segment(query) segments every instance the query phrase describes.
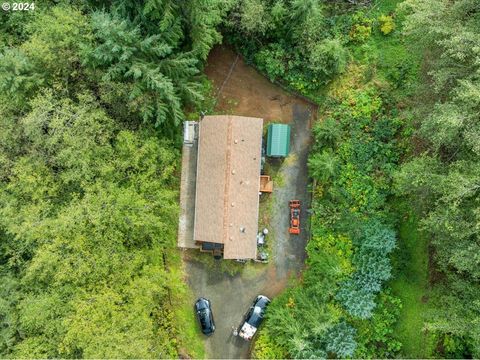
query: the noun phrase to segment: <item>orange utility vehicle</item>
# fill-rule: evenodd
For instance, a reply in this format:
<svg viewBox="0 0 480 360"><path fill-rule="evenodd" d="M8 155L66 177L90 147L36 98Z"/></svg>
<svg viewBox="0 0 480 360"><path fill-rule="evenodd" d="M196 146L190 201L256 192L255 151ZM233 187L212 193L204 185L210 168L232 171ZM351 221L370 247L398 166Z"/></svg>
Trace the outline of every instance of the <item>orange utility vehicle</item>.
<svg viewBox="0 0 480 360"><path fill-rule="evenodd" d="M291 200L289 201L290 213L290 222L289 233L292 234L300 234L300 201L298 200Z"/></svg>

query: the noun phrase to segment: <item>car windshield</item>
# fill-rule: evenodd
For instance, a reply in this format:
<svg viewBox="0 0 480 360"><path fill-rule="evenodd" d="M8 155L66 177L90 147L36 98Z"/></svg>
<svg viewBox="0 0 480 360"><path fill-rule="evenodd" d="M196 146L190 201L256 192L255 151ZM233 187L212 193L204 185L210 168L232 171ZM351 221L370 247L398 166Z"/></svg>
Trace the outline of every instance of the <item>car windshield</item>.
<svg viewBox="0 0 480 360"><path fill-rule="evenodd" d="M195 305L196 305L197 310L199 310L207 308L207 305L205 301L204 300L201 300L197 301Z"/></svg>

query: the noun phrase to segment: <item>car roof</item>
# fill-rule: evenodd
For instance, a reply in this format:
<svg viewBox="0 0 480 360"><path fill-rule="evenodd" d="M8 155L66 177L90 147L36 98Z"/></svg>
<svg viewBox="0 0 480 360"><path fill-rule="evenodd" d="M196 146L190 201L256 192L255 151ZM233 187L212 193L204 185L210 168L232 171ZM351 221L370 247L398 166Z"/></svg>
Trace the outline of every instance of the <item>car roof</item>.
<svg viewBox="0 0 480 360"><path fill-rule="evenodd" d="M212 315L210 309L206 308L201 310L200 313L201 314L200 319L203 328L211 328L212 324Z"/></svg>
<svg viewBox="0 0 480 360"><path fill-rule="evenodd" d="M255 300L253 304L253 308L249 315L248 319L245 321L255 327L258 327L261 323L263 319L263 314L264 310L270 301L268 298L262 295L259 295Z"/></svg>
<svg viewBox="0 0 480 360"><path fill-rule="evenodd" d="M256 328L258 328L261 323L263 319L263 318L261 315L261 313L259 313L254 310L251 314L251 315L247 320L246 322Z"/></svg>

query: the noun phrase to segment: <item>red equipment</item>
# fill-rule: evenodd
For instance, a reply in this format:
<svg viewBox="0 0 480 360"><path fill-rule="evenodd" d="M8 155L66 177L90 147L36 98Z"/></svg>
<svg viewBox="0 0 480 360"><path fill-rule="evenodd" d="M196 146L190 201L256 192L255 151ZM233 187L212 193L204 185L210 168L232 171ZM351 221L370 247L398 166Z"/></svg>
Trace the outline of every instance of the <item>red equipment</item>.
<svg viewBox="0 0 480 360"><path fill-rule="evenodd" d="M298 200L291 200L289 201L290 213L290 222L289 233L292 234L300 234L300 201Z"/></svg>

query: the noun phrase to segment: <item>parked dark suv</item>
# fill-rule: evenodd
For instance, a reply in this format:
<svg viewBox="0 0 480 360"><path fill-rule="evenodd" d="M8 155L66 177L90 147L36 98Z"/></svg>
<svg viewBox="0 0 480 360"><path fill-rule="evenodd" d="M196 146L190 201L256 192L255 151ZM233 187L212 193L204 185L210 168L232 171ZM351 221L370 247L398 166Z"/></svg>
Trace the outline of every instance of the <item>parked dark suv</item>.
<svg viewBox="0 0 480 360"><path fill-rule="evenodd" d="M202 333L206 335L212 335L215 330L215 326L211 306L210 300L203 298L199 298L195 304L195 309L201 328Z"/></svg>

